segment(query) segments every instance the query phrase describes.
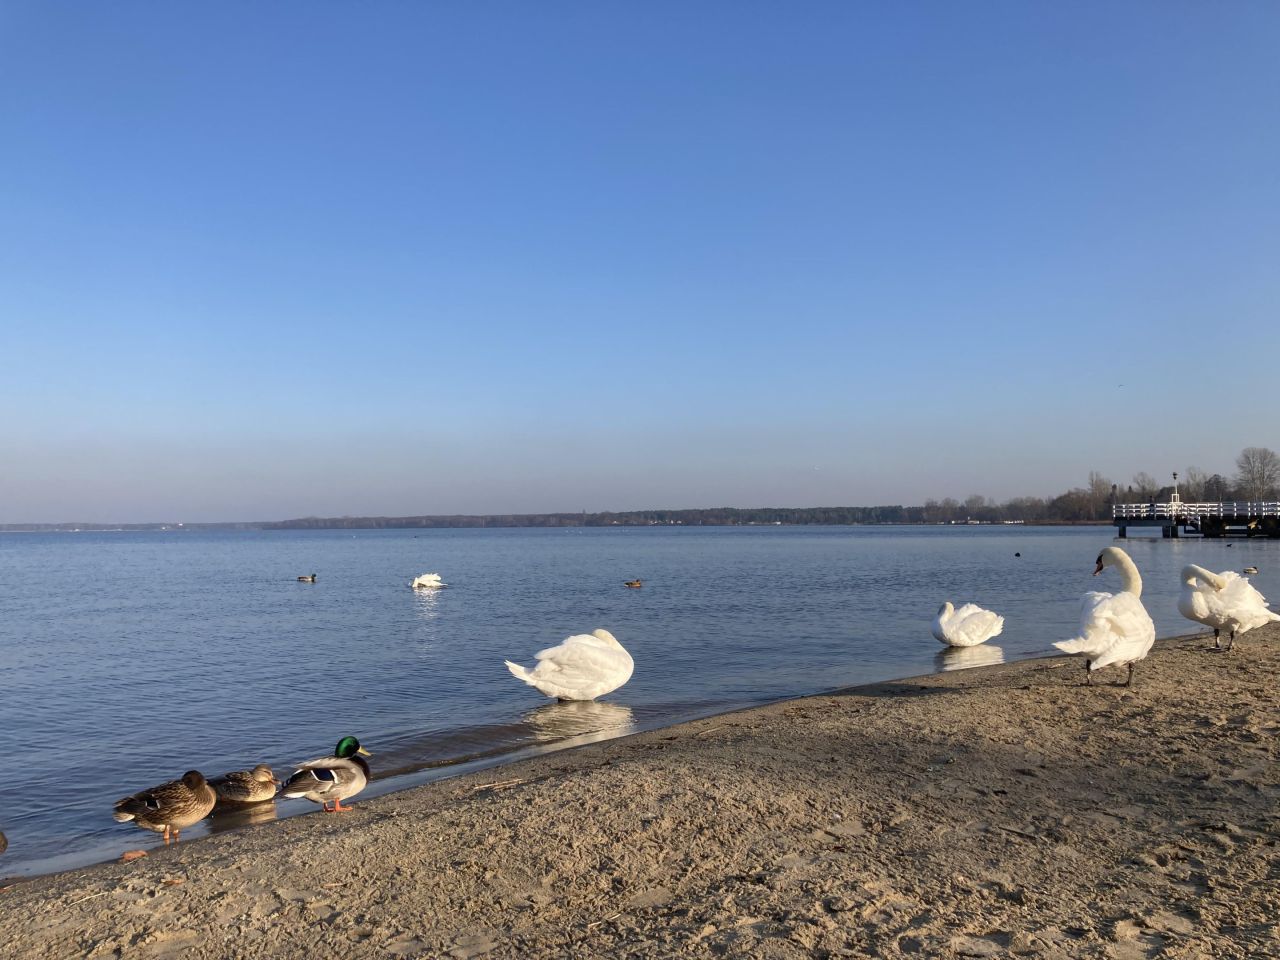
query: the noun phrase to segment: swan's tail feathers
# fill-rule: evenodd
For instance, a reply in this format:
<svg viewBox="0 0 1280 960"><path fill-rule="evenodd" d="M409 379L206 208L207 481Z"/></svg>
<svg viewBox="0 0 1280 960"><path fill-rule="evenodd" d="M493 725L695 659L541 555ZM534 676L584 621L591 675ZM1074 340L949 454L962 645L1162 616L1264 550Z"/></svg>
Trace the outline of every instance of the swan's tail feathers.
<svg viewBox="0 0 1280 960"><path fill-rule="evenodd" d="M1066 653L1077 653L1082 652L1087 649L1089 642L1088 637L1079 637L1066 641L1054 642L1053 646Z"/></svg>
<svg viewBox="0 0 1280 960"><path fill-rule="evenodd" d="M530 685L533 685L533 680L529 671L524 667L510 661L503 661L512 675Z"/></svg>

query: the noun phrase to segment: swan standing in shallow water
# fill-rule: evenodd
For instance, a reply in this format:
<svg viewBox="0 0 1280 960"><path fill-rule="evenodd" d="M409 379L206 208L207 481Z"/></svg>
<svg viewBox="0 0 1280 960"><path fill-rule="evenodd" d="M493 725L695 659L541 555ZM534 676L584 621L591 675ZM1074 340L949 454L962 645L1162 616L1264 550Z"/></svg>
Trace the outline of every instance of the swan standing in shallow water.
<svg viewBox="0 0 1280 960"><path fill-rule="evenodd" d="M956 610L951 602L943 602L932 625L933 636L940 642L952 647L971 647L982 643L1002 633L1004 620L1002 616L973 604L966 604Z"/></svg>
<svg viewBox="0 0 1280 960"><path fill-rule="evenodd" d="M557 646L545 649L536 653L537 665L532 671L510 661L505 661L507 667L514 676L537 689L549 697L570 701L593 700L623 686L632 675L634 665L632 657L608 631L596 628L591 634L571 636Z"/></svg>
<svg viewBox="0 0 1280 960"><path fill-rule="evenodd" d="M1155 640L1154 623L1141 602L1142 582L1138 569L1126 552L1116 547L1107 547L1098 555L1094 576L1100 574L1104 568L1115 566L1122 580L1122 589L1120 593L1089 592L1082 597L1081 620L1081 635L1068 641L1056 642L1054 646L1067 653L1082 654L1085 658L1087 684L1091 684L1091 672L1111 665L1128 666L1128 676L1124 685L1129 686L1132 681L1135 663L1146 657Z"/></svg>
<svg viewBox="0 0 1280 960"><path fill-rule="evenodd" d="M1231 650L1236 636L1269 622L1280 621L1280 615L1268 609L1268 603L1261 593L1244 578L1233 571L1215 573L1197 565L1186 565L1180 573L1183 585L1178 601L1178 610L1186 618L1212 628L1215 640L1215 649L1222 649L1220 634L1223 629L1229 631L1229 641L1226 650Z"/></svg>

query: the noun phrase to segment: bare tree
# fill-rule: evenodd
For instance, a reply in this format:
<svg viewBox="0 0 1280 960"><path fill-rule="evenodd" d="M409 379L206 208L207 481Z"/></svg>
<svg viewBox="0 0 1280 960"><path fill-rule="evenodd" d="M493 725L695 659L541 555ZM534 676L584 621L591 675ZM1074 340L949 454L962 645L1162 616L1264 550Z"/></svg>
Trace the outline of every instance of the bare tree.
<svg viewBox="0 0 1280 960"><path fill-rule="evenodd" d="M1088 478L1087 496L1092 520L1108 517L1113 485L1112 481L1097 471L1090 471Z"/></svg>
<svg viewBox="0 0 1280 960"><path fill-rule="evenodd" d="M1206 496L1206 486L1209 476L1206 472L1197 467L1189 466L1185 468L1180 488L1180 493L1185 501L1202 501Z"/></svg>
<svg viewBox="0 0 1280 960"><path fill-rule="evenodd" d="M1138 494L1144 499L1152 498L1160 489L1160 485L1156 479L1146 472L1138 472L1133 477L1133 486Z"/></svg>
<svg viewBox="0 0 1280 960"><path fill-rule="evenodd" d="M1221 475L1216 473L1205 481L1204 497L1209 501L1225 501L1233 497L1229 482Z"/></svg>
<svg viewBox="0 0 1280 960"><path fill-rule="evenodd" d="M1248 500L1265 500L1275 497L1277 488L1280 484L1280 456L1268 448L1262 447L1248 447L1243 450L1236 460L1237 470L1237 483L1244 498Z"/></svg>

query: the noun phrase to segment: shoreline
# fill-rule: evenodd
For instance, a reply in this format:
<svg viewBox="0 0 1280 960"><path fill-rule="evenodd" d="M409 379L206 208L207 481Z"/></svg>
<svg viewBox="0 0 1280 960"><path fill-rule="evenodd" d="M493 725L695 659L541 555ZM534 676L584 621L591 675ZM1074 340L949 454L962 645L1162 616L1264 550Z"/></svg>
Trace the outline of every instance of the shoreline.
<svg viewBox="0 0 1280 960"><path fill-rule="evenodd" d="M1272 811L1280 793L1274 675L1280 664L1280 629L1272 625L1244 635L1231 655L1210 653L1204 634L1161 640L1137 671L1133 690L1107 685L1123 671L1103 671L1087 689L1074 658L1038 658L886 682L771 703L525 759L360 801L346 816L294 817L183 843L129 864L115 862L25 879L0 894L0 957L294 955L506 957L707 955L826 956L877 951L883 956L1242 956L1280 953L1274 873L1280 835Z"/></svg>

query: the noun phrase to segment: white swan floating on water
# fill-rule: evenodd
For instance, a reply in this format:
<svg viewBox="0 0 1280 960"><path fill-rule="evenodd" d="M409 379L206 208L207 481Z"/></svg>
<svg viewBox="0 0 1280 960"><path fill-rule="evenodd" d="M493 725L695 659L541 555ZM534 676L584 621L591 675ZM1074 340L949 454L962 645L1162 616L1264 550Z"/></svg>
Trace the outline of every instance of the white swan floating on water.
<svg viewBox="0 0 1280 960"><path fill-rule="evenodd" d="M545 649L536 653L537 665L532 671L510 661L505 661L507 667L514 676L537 689L547 696L568 701L593 700L623 686L632 675L634 664L632 657L608 630L596 629L591 634L571 636L557 646Z"/></svg>
<svg viewBox="0 0 1280 960"><path fill-rule="evenodd" d="M1236 636L1267 623L1280 620L1280 615L1268 609L1268 603L1263 595L1244 578L1233 571L1215 573L1197 565L1187 565L1180 571L1183 585L1178 601L1178 610L1184 617L1214 629L1215 649L1222 649L1220 635L1223 630L1229 631L1228 651L1232 649Z"/></svg>
<svg viewBox="0 0 1280 960"><path fill-rule="evenodd" d="M1137 568L1127 553L1116 547L1107 547L1098 555L1094 577L1110 566L1116 567L1121 577L1122 589L1120 593L1090 592L1083 595L1081 613L1081 635L1068 641L1057 642L1053 645L1066 653L1081 654L1086 658L1086 683L1091 683L1092 672L1111 665L1128 666L1128 676L1124 685L1131 685L1135 663L1146 657L1155 640L1154 623L1141 602L1142 580Z"/></svg>
<svg viewBox="0 0 1280 960"><path fill-rule="evenodd" d="M1005 618L970 602L957 609L948 601L943 603L932 625L932 634L940 642L952 647L969 647L978 645L1002 633Z"/></svg>
<svg viewBox="0 0 1280 960"><path fill-rule="evenodd" d="M441 577L438 573L427 573L415 578L410 585L412 589L437 589L446 587L448 585L443 583Z"/></svg>

